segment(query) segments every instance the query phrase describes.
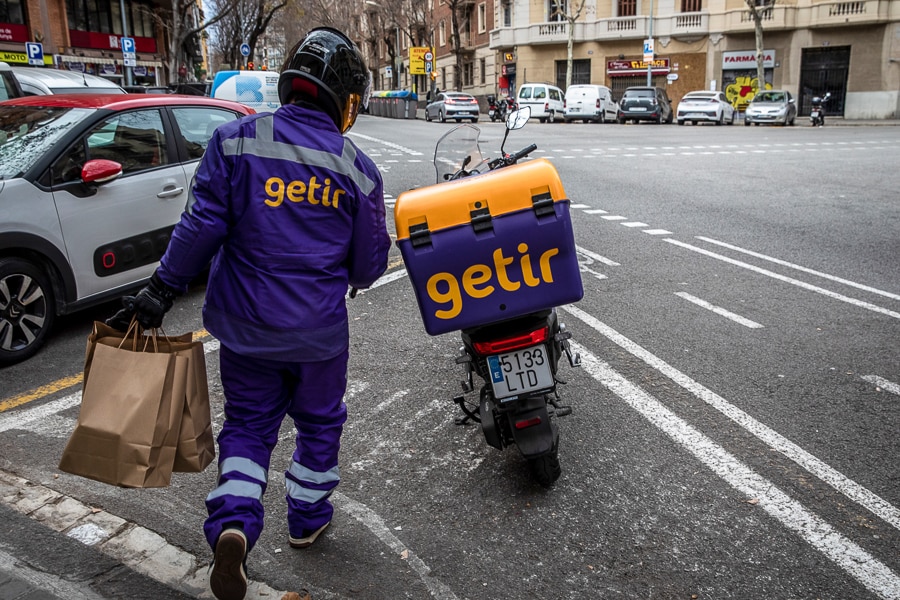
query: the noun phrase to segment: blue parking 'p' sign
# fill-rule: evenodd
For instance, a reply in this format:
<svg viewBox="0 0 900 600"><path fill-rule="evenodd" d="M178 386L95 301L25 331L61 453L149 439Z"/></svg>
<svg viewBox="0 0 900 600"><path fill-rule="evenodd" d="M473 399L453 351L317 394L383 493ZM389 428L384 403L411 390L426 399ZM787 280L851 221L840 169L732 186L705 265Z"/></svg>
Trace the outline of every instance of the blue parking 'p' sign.
<svg viewBox="0 0 900 600"><path fill-rule="evenodd" d="M44 57L41 43L31 42L26 42L25 45L29 65L44 66Z"/></svg>
<svg viewBox="0 0 900 600"><path fill-rule="evenodd" d="M123 53L135 53L135 39L128 37L122 37L120 41L121 49Z"/></svg>

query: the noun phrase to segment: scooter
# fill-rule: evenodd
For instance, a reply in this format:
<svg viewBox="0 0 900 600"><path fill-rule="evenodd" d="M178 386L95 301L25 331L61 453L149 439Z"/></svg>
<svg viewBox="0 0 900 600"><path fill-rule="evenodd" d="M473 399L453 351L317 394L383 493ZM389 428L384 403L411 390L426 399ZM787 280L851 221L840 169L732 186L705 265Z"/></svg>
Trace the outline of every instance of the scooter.
<svg viewBox="0 0 900 600"><path fill-rule="evenodd" d="M463 414L455 420L456 424L480 423L486 443L499 450L515 445L528 464L533 478L542 486L549 487L560 477L558 418L571 414L571 406L562 405L556 385L566 383L558 374L558 363L563 354L572 368L580 366L580 356L570 348L571 334L561 322L555 306L547 306L510 318L477 323L460 329L462 345L455 362L463 367L462 395L452 398ZM517 152L507 153L503 150L509 132L524 126L530 117L530 107L509 114L499 156L491 160L483 159L478 144L478 127L462 125L447 133L437 144L435 162L438 183L459 181L472 177L491 178L480 184L504 188L506 179L498 180L492 173L515 165L538 147L533 144ZM464 289L483 293L503 279L489 279L478 271L489 269L488 265L475 265L462 277ZM568 223L568 202L563 206L554 206L553 199L544 199L543 218L555 219L562 213ZM578 291L564 302L579 300L582 294L580 273L567 286ZM478 218L491 219L492 215L483 209L472 213L472 225L478 230ZM465 395L476 391L475 374L482 380L476 401ZM553 168L548 163L515 168ZM532 238L528 244L535 248L538 242ZM536 218L525 214L526 219Z"/></svg>
<svg viewBox="0 0 900 600"><path fill-rule="evenodd" d="M825 118L825 105L832 95L828 92L822 97L816 96L811 99L812 106L810 116L811 125L814 126L823 127Z"/></svg>
<svg viewBox="0 0 900 600"><path fill-rule="evenodd" d="M489 106L488 114L492 122L503 121L506 119L508 106L505 99L501 99L498 101L496 97L491 95L487 98Z"/></svg>

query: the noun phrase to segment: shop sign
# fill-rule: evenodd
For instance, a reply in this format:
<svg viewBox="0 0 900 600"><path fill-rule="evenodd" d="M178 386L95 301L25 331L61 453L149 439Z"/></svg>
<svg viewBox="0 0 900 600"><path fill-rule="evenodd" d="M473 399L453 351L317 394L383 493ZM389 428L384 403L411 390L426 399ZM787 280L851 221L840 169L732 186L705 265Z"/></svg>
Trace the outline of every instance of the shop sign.
<svg viewBox="0 0 900 600"><path fill-rule="evenodd" d="M0 23L0 41L5 42L27 42L29 39L26 25L4 23Z"/></svg>
<svg viewBox="0 0 900 600"><path fill-rule="evenodd" d="M0 51L0 62L4 62L12 64L22 64L27 65L29 61L26 52ZM52 55L44 54L44 65L53 65Z"/></svg>
<svg viewBox="0 0 900 600"><path fill-rule="evenodd" d="M655 75L667 75L670 71L670 60L667 58L655 58L652 63L643 60L611 60L607 61L607 71L609 76L621 76L646 74L648 67L652 64L651 73Z"/></svg>
<svg viewBox="0 0 900 600"><path fill-rule="evenodd" d="M756 50L747 50L745 51L732 51L723 53L723 70L740 70L753 69L757 67ZM763 50L763 64L764 68L775 68L775 50Z"/></svg>

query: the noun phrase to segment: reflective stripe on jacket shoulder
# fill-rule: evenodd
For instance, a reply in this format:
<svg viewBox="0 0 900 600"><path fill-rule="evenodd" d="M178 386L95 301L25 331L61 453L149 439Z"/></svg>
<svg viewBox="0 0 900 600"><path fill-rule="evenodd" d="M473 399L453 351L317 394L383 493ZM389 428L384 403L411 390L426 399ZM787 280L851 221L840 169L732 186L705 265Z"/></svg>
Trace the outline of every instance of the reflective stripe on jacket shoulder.
<svg viewBox="0 0 900 600"><path fill-rule="evenodd" d="M341 157L328 152L276 141L274 139L274 116L270 114L255 120L256 138L235 138L223 140L222 145L225 156L236 156L247 154L263 158L281 159L323 168L349 177L365 195L371 194L377 184L369 176L355 167L357 152L351 141L345 137Z"/></svg>

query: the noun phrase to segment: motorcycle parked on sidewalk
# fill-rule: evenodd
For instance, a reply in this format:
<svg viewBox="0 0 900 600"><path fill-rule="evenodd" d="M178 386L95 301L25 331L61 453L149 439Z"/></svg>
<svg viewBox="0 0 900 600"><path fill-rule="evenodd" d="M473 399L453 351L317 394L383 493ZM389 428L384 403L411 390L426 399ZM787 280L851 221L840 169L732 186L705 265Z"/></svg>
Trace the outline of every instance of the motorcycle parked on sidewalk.
<svg viewBox="0 0 900 600"><path fill-rule="evenodd" d="M438 184L401 193L394 208L399 242L426 329L431 336L459 330L462 343L456 362L464 367L463 394L452 399L464 413L455 423L479 422L487 444L499 450L515 445L528 464L535 480L546 488L560 477L558 418L571 414L571 407L562 404L556 386L565 382L558 374L558 362L564 353L571 367L580 366L580 357L569 348L571 335L560 321L555 307L581 299L583 291L569 212L569 204L554 166L544 158L517 164L537 148L534 144L511 154L502 150L510 131L522 128L531 116L529 107L509 114L499 156L487 161L478 147L478 127L462 124L444 135L437 144L434 160ZM482 380L477 399L465 397L476 390L474 374Z"/></svg>
<svg viewBox="0 0 900 600"><path fill-rule="evenodd" d="M811 102L812 106L810 116L811 125L814 126L823 127L825 118L825 105L831 97L830 91L822 97L816 96L812 98Z"/></svg>
<svg viewBox="0 0 900 600"><path fill-rule="evenodd" d="M489 117L492 122L501 121L506 118L506 106L505 101L496 99L498 98L492 95L487 97L489 108L488 113Z"/></svg>

